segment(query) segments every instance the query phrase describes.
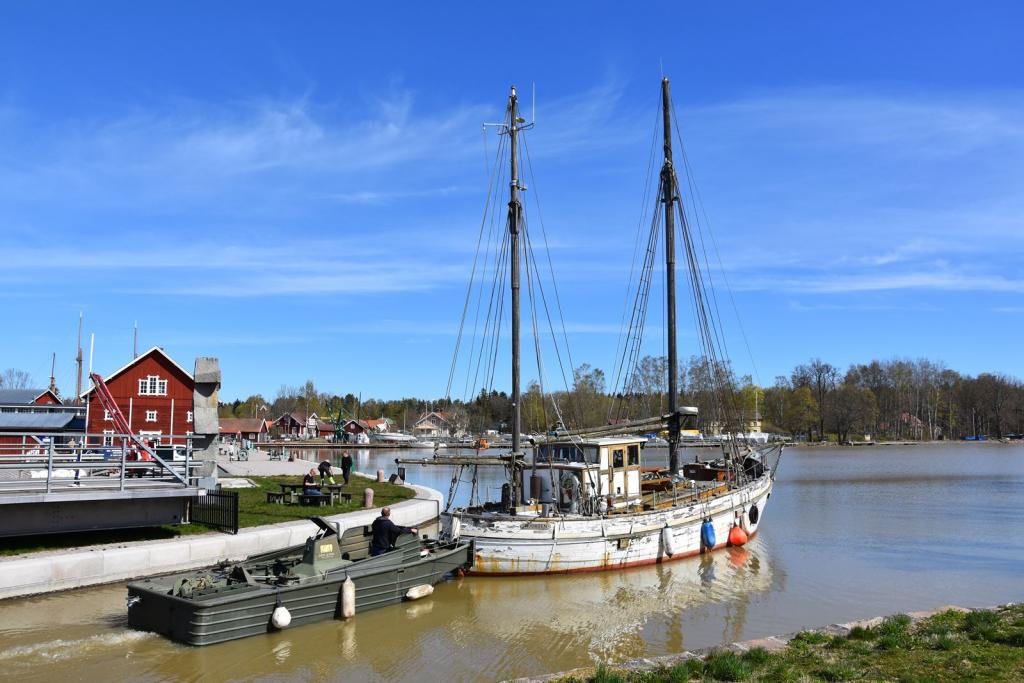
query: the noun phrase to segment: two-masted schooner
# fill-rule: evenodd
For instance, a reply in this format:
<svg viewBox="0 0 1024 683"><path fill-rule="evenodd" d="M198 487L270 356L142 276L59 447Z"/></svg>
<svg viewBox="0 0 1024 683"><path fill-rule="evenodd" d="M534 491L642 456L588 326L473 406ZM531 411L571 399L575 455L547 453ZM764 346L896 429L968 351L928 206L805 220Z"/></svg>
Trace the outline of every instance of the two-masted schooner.
<svg viewBox="0 0 1024 683"><path fill-rule="evenodd" d="M501 129L509 148L510 166L506 242L511 305L512 409L510 454L436 457L426 462L464 469L490 465L504 467L508 477L497 500L450 507L442 513L442 538L473 540L475 556L471 573L489 575L536 574L597 571L645 565L690 556L730 544L742 544L759 531L781 454L781 446L757 451L736 437L722 440L721 454L710 462L680 463L680 432L696 420L698 409L678 406L675 280L675 216L679 211L688 259L693 257L672 156L671 104L668 79L662 80L663 161L658 199L664 211L667 353L667 413L654 418L618 422L594 428L559 431L532 444L533 458L528 460L522 444L522 394L520 384L520 305L523 211L519 170L519 133L526 125L519 113L516 90L512 88ZM663 428L668 430L669 465L654 487L644 476L644 447L648 439L637 434ZM408 465L422 461L400 460ZM700 277L690 281L700 287Z"/></svg>

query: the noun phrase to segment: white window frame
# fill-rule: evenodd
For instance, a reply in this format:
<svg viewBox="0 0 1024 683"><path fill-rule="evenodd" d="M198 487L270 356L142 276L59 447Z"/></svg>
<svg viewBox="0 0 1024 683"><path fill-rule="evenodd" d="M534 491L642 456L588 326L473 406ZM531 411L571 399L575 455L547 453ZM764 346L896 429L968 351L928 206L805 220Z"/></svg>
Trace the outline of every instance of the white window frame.
<svg viewBox="0 0 1024 683"><path fill-rule="evenodd" d="M157 375L148 375L147 377L138 379L138 395L143 396L166 396L168 383L167 379L162 379Z"/></svg>
<svg viewBox="0 0 1024 683"><path fill-rule="evenodd" d="M114 430L103 430L103 442L102 444L104 447L109 446L113 446L113 440Z"/></svg>
<svg viewBox="0 0 1024 683"><path fill-rule="evenodd" d="M112 417L109 411L109 410L104 409L104 418L103 416L104 421L112 421Z"/></svg>
<svg viewBox="0 0 1024 683"><path fill-rule="evenodd" d="M152 440L156 446L161 445L162 439L162 431L148 431L140 430L138 435L144 439L142 440L148 441Z"/></svg>
<svg viewBox="0 0 1024 683"><path fill-rule="evenodd" d="M158 422L158 410L147 410L145 416L145 422Z"/></svg>
<svg viewBox="0 0 1024 683"><path fill-rule="evenodd" d="M189 424L193 423L193 411L187 411L186 418L186 423L190 423Z"/></svg>

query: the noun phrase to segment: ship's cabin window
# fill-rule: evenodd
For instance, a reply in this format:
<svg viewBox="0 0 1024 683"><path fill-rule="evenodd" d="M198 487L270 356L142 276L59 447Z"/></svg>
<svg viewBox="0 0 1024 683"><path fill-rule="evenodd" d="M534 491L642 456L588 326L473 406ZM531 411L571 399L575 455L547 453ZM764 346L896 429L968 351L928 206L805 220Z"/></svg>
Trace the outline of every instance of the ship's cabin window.
<svg viewBox="0 0 1024 683"><path fill-rule="evenodd" d="M567 444L550 444L538 447L536 456L538 462L550 462L554 461L571 462L591 463L592 464L597 462L597 450L595 447L579 446Z"/></svg>
<svg viewBox="0 0 1024 683"><path fill-rule="evenodd" d="M618 449L614 449L612 452L613 467L618 468L623 467L624 449L620 448Z"/></svg>
<svg viewBox="0 0 1024 683"><path fill-rule="evenodd" d="M628 465L639 465L639 444L628 445Z"/></svg>

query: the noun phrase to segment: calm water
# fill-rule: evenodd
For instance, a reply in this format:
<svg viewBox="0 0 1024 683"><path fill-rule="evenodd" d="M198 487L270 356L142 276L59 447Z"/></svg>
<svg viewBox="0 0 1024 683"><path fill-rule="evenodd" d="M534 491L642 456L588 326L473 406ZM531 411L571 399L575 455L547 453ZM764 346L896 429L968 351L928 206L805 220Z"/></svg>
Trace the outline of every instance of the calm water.
<svg viewBox="0 0 1024 683"><path fill-rule="evenodd" d="M360 614L350 622L331 622L207 648L190 649L126 628L124 586L120 585L0 603L0 671L16 680L88 680L131 679L145 681L222 679L367 681L494 680L575 667L595 660L657 655L851 619L949 604L986 605L1024 599L1024 447L978 444L854 449L787 450L760 536L746 547L659 566L612 573L550 578L468 578L443 584L429 600ZM409 468L409 480L447 491L451 473L424 467ZM393 469L394 453L361 451L356 458L359 470Z"/></svg>

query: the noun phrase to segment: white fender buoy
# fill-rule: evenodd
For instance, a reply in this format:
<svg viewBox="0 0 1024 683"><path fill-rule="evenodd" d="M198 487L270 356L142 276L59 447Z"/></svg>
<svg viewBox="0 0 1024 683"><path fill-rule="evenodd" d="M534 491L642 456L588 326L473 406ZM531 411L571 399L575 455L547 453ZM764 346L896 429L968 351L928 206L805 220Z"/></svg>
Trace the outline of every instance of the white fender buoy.
<svg viewBox="0 0 1024 683"><path fill-rule="evenodd" d="M455 541L459 539L461 532L461 519L458 517L452 517L451 520L450 533L449 533L451 541Z"/></svg>
<svg viewBox="0 0 1024 683"><path fill-rule="evenodd" d="M422 584L413 587L408 590L405 597L410 600L416 600L431 595L434 591L433 585L427 584Z"/></svg>
<svg viewBox="0 0 1024 683"><path fill-rule="evenodd" d="M665 552L670 557L676 553L676 543L670 527L665 526L662 531L662 539Z"/></svg>
<svg viewBox="0 0 1024 683"><path fill-rule="evenodd" d="M748 507L744 506L739 514L739 525L749 536L750 530L750 526L747 514L748 514Z"/></svg>
<svg viewBox="0 0 1024 683"><path fill-rule="evenodd" d="M343 618L348 619L354 616L356 609L356 604L355 585L349 576L342 584L342 614Z"/></svg>
<svg viewBox="0 0 1024 683"><path fill-rule="evenodd" d="M287 608L282 605L278 605L272 612L271 622L275 628L283 629L289 626L291 622L291 616Z"/></svg>

